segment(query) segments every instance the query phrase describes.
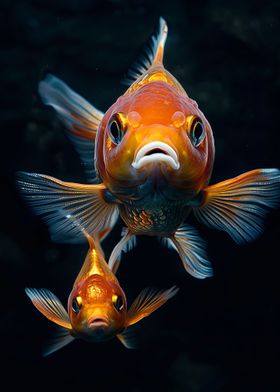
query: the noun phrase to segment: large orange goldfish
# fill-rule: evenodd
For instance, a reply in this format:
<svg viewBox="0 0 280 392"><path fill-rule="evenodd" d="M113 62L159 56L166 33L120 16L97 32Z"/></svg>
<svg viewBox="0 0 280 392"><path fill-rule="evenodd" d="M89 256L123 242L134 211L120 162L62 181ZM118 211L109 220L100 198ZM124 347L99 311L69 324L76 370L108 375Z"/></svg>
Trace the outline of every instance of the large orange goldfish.
<svg viewBox="0 0 280 392"><path fill-rule="evenodd" d="M204 278L212 275L212 269L205 252L205 245L193 228L184 223L192 211L199 221L213 228L225 231L238 243L253 240L262 232L264 215L268 209L276 206L279 200L280 174L279 169L256 169L233 178L213 185L208 185L212 171L214 159L214 140L210 125L194 100L189 97L181 85L163 66L164 45L167 37L167 23L160 17L159 33L152 37L151 46L146 58L130 73L134 81L121 97L103 114L54 76L49 75L39 84L39 92L45 104L52 106L68 129L71 138L93 180L94 168L99 183L86 185L66 182L44 175L23 173L19 174L19 185L24 195L38 214L42 214L50 226L52 237L59 241L79 241L81 237L75 228L60 219L60 212L79 218L89 233L95 233L113 224L119 214L128 228L127 235L117 244L110 257L109 264L112 269L122 248L131 237L141 234L163 237L179 254L185 268L193 277Z"/></svg>
<svg viewBox="0 0 280 392"><path fill-rule="evenodd" d="M39 289L27 288L26 293L39 311L49 319L60 326L59 334L50 342L43 355L47 355L66 345L76 338L80 338L88 341L97 342L104 341L116 337L128 348L134 348L134 341L127 328L148 316L176 294L178 290L175 286L167 290L144 289L133 302L129 310L127 310L126 296L113 272L109 268L106 262L98 239L92 237L83 231L89 243L89 249L82 268L75 281L68 300L68 313L57 297L47 289Z"/></svg>

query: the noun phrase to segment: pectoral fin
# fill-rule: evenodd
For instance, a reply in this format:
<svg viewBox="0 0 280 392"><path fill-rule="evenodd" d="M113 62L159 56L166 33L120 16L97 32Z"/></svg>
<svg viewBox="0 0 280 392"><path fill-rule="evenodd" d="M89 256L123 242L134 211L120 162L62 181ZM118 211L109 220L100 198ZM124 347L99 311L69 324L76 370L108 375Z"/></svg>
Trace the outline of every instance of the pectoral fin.
<svg viewBox="0 0 280 392"><path fill-rule="evenodd" d="M57 113L60 119L68 129L68 135L73 143L75 148L79 154L81 159L85 166L86 172L90 180L93 181L95 177L94 166L94 142L97 130L103 117L103 113L97 109L67 86L64 82L49 73L45 79L39 83L39 93L42 99L45 104L53 107Z"/></svg>
<svg viewBox="0 0 280 392"><path fill-rule="evenodd" d="M194 213L199 220L210 227L225 231L238 243L242 243L253 240L261 234L263 230L263 218L270 208L276 207L280 199L280 170L276 169L256 169L226 181L207 187L203 192L203 198L201 206L194 208Z"/></svg>
<svg viewBox="0 0 280 392"><path fill-rule="evenodd" d="M60 328L59 328L47 343L44 348L43 352L43 356L47 356L57 351L72 342L75 338L73 337L68 329Z"/></svg>
<svg viewBox="0 0 280 392"><path fill-rule="evenodd" d="M17 175L17 184L23 196L37 214L41 215L49 226L52 239L59 242L66 242L77 243L85 241L85 237L80 228L83 227L90 235L102 233L101 238L102 240L113 226L118 218L118 208L113 204L107 203L104 199L104 194L107 188L102 184L88 184L88 185L64 182L49 176L38 174L33 174L20 171ZM80 223L76 225L75 221Z"/></svg>
<svg viewBox="0 0 280 392"><path fill-rule="evenodd" d="M208 260L205 249L205 241L202 240L195 229L191 227L187 226L183 226L178 229L176 233L167 240L167 244L178 252L180 256L183 263L184 267L188 273L197 278L202 279L209 277L213 275L211 264Z"/></svg>
<svg viewBox="0 0 280 392"><path fill-rule="evenodd" d="M36 308L46 317L53 322L67 329L67 330L71 330L72 328L68 315L65 309L57 297L53 293L46 289L25 288L25 291L28 296Z"/></svg>
<svg viewBox="0 0 280 392"><path fill-rule="evenodd" d="M122 333L117 335L117 337L122 344L128 349L133 349L137 348L137 345L135 336L133 332L130 327L129 329L125 329Z"/></svg>
<svg viewBox="0 0 280 392"><path fill-rule="evenodd" d="M132 325L138 322L149 315L160 307L177 293L179 289L174 286L167 290L157 290L149 288L144 289L137 297L132 304L127 314L126 326Z"/></svg>

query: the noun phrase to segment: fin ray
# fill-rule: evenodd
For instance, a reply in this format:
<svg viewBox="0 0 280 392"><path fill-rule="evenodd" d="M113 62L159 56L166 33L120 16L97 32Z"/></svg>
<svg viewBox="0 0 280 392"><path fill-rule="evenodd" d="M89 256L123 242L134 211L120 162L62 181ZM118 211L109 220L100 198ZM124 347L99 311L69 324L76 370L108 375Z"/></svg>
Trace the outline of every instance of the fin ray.
<svg viewBox="0 0 280 392"><path fill-rule="evenodd" d="M45 357L57 351L72 342L72 341L76 339L71 335L70 331L64 328L59 328L53 335L45 345L44 349L43 350L43 356Z"/></svg>
<svg viewBox="0 0 280 392"><path fill-rule="evenodd" d="M67 134L69 137L80 157L85 167L85 170L89 180L94 181L95 177L94 162L94 143L97 130L104 114L93 106L79 95L72 90L69 86L56 77L50 74L48 74L39 84L39 93L44 104L51 106L56 111L59 118L66 127L68 131Z"/></svg>
<svg viewBox="0 0 280 392"><path fill-rule="evenodd" d="M134 334L131 330L131 328L127 329L125 329L122 333L117 335L117 337L122 344L128 349L133 349L137 348L137 346L136 339Z"/></svg>
<svg viewBox="0 0 280 392"><path fill-rule="evenodd" d="M104 232L102 239L106 236L114 225L118 217L118 211L116 205L105 202L103 194L106 188L103 184L88 184L88 185L65 182L61 181L49 176L33 173L19 172L17 175L17 184L24 198L33 209L36 214L41 215L49 227L52 239L59 242L81 243L85 241L85 237L83 233L80 229L81 226L91 235ZM75 221L80 223L76 225Z"/></svg>
<svg viewBox="0 0 280 392"><path fill-rule="evenodd" d="M207 259L205 248L205 241L202 240L195 229L186 225L179 228L175 234L169 239L172 243L172 247L179 253L185 269L189 273L194 277L201 279L212 276L213 274L211 264Z"/></svg>
<svg viewBox="0 0 280 392"><path fill-rule="evenodd" d="M195 207L193 211L198 220L210 227L225 231L239 244L253 240L259 236L263 230L263 220L270 208L275 208L279 204L280 198L280 170L276 169L257 169L245 173L232 179L221 182L207 187L203 192L203 201L201 207Z"/></svg>
<svg viewBox="0 0 280 392"><path fill-rule="evenodd" d="M108 263L109 268L114 272L114 275L116 273L120 263L121 257L122 252L127 252L131 250L136 244L136 236L131 234L127 228L122 229L122 237L118 244L115 246L111 253Z"/></svg>
<svg viewBox="0 0 280 392"><path fill-rule="evenodd" d="M51 292L49 290L45 289L26 288L25 291L27 295L30 299L35 307L47 318L53 322L67 329L72 329L68 314L58 298Z"/></svg>
<svg viewBox="0 0 280 392"><path fill-rule="evenodd" d="M127 315L126 326L132 325L138 322L152 313L160 307L171 298L178 292L179 288L176 288L176 286L172 286L169 290L158 290L149 288L143 289L134 301L128 311Z"/></svg>
<svg viewBox="0 0 280 392"><path fill-rule="evenodd" d="M133 64L131 68L128 72L128 78L124 80L124 84L130 85L147 71L152 65L157 64L162 64L163 58L164 47L167 37L168 29L166 21L160 16L159 23L159 29L157 34L153 35L150 39L146 49L140 57L138 61Z"/></svg>

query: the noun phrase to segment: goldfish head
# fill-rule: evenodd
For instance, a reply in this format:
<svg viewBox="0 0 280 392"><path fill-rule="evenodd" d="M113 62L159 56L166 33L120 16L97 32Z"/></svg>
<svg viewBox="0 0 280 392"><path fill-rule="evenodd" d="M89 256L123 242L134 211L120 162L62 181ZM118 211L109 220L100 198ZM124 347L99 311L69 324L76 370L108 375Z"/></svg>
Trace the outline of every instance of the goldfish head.
<svg viewBox="0 0 280 392"><path fill-rule="evenodd" d="M100 341L108 339L118 333L124 328L127 309L126 297L120 286L114 282L106 280L102 275L93 274L73 288L68 301L68 312L73 331L73 335L91 341Z"/></svg>
<svg viewBox="0 0 280 392"><path fill-rule="evenodd" d="M155 81L120 97L104 116L99 129L96 142L97 170L107 187L114 193L124 194L131 191L137 198L137 192L142 191L147 183L147 192L151 191L150 185L161 184L167 196L172 197L174 190L183 191L185 196L189 191L190 195L198 193L208 181L212 170L214 155L214 147L212 131L208 122L194 100L163 81Z"/></svg>

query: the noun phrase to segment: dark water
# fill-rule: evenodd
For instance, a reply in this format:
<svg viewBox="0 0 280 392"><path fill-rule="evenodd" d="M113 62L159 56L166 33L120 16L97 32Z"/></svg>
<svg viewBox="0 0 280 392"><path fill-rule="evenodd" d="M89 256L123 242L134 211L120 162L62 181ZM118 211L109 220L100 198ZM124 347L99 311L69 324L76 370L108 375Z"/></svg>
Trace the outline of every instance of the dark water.
<svg viewBox="0 0 280 392"><path fill-rule="evenodd" d="M169 37L166 45L165 64L186 89L190 96L197 100L213 128L216 145L216 158L212 183L261 167L279 167L279 2L234 1L92 1L88 0L10 1L1 0L1 10L4 16L0 29L3 40L1 51L2 102L1 107L1 226L0 231L1 285L1 359L6 363L1 368L1 383L7 378L11 386L19 380L23 388L48 386L51 391L60 387L77 390L108 391L113 389L136 392L154 390L184 392L275 391L280 389L279 376L280 295L278 274L279 254L279 211L274 211L268 217L264 234L258 241L239 248L226 234L197 226L209 243L208 252L214 266L215 278L202 281L192 278L184 271L176 254L162 247L152 238L139 238L137 248L124 257L118 276L130 303L144 286L168 287L176 283L180 288L179 294L160 310L139 324L136 331L141 345L138 351L127 351L116 341L95 345L77 341L46 359L41 357L41 347L54 330L54 326L34 309L24 292L24 287L47 287L65 302L86 252L86 246L56 244L50 241L47 230L40 220L32 215L15 192L13 178L15 170L45 173L65 180L84 181L82 167L53 112L42 105L37 94L38 81L48 72L54 73L104 112L125 89L119 82L156 26L160 14L168 21ZM119 237L120 224L104 245L107 256Z"/></svg>

